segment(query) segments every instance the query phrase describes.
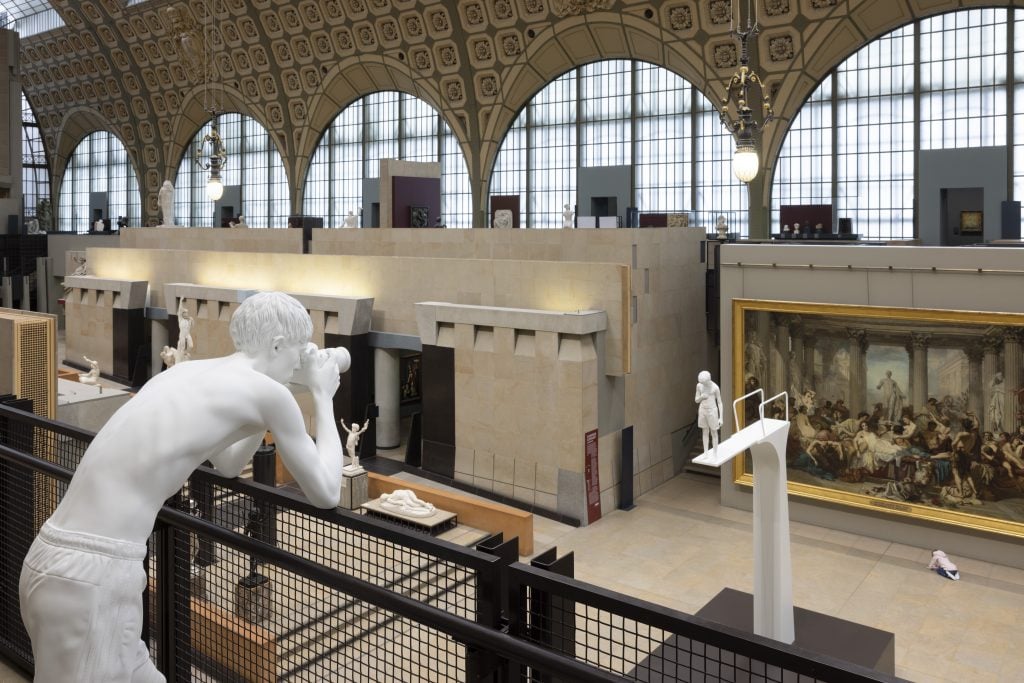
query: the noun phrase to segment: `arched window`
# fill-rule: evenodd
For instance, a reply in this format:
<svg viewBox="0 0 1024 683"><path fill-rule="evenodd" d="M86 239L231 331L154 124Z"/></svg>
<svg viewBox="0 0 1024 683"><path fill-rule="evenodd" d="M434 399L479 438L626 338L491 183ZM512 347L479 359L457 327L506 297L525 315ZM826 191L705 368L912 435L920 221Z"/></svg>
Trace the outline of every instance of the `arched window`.
<svg viewBox="0 0 1024 683"><path fill-rule="evenodd" d="M631 167L630 205L645 213L688 213L697 225L714 226L717 214L725 214L733 231L747 233L747 187L732 176L733 140L720 123L717 110L700 92L680 76L661 67L637 61L605 60L573 69L544 87L522 110L503 140L491 178L491 195L520 195L523 228L560 228L563 224L563 204L575 204L581 176L592 178L602 175L588 169L612 166ZM579 207L580 214L589 215L592 207ZM624 217L627 206L617 206L617 213Z"/></svg>
<svg viewBox="0 0 1024 683"><path fill-rule="evenodd" d="M350 211L357 215L363 209L363 225L370 226L371 213L364 196L363 181L379 178L379 160L391 158L413 161L441 162L442 220L450 228L472 228L472 201L468 172L463 153L454 134L438 112L427 103L411 95L395 91L385 91L368 95L354 102L339 113L325 132L313 155L304 190L303 214L323 217L327 227L340 227Z"/></svg>
<svg viewBox="0 0 1024 683"><path fill-rule="evenodd" d="M141 221L141 198L138 179L128 157L127 151L119 138L109 132L97 131L84 138L73 151L64 174L60 191L58 207L58 230L62 232L86 233L97 218L110 219L113 228L118 216L124 216L130 225L139 225Z"/></svg>
<svg viewBox="0 0 1024 683"><path fill-rule="evenodd" d="M23 91L21 101L23 156L22 168L23 178L22 186L23 196L23 216L27 218L36 216L40 198L50 200L50 174L40 129L33 112Z"/></svg>
<svg viewBox="0 0 1024 683"><path fill-rule="evenodd" d="M1017 73L1013 85L1008 80L1014 54L1024 52L1024 12L1014 11L1016 50L1008 50L1008 11L1002 8L958 11L924 19L894 31L870 43L833 70L810 97L793 122L777 159L772 190L772 231L778 230L780 204L807 203L834 204L837 216L853 218L853 231L868 239L913 239L916 184L919 151L1016 144L1008 162L1017 200L1024 196L1024 163L1014 163L1017 156L1024 162L1024 135L1008 140L1011 84L1016 109L1024 105L1024 73Z"/></svg>
<svg viewBox="0 0 1024 683"><path fill-rule="evenodd" d="M196 147L211 130L212 122L207 122L197 133L183 155L175 180L175 221L178 225L194 227L220 227L223 220L244 216L245 223L253 228L286 228L290 209L290 195L283 161L268 132L254 118L237 113L225 113L218 116L218 129L228 154L227 163L222 173L224 195L216 204L205 194L209 172L196 165L194 157ZM208 144L203 151L207 156L211 150Z"/></svg>

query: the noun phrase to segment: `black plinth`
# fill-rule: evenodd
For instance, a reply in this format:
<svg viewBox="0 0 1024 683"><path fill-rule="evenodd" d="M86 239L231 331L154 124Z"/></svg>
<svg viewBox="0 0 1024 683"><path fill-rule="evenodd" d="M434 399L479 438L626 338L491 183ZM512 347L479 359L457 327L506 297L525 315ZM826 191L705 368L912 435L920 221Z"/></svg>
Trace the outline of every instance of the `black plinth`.
<svg viewBox="0 0 1024 683"><path fill-rule="evenodd" d="M895 675L895 634L801 608L794 607L794 622L796 638L794 646L840 660L846 661L887 674ZM698 612L696 616L746 632L753 632L753 595L726 587Z"/></svg>

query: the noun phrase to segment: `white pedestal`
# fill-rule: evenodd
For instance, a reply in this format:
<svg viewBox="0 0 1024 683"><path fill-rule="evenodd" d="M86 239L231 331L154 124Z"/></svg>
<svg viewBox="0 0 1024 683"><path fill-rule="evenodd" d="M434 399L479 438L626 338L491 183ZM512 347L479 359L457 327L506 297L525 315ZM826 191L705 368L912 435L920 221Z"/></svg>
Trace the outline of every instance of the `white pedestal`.
<svg viewBox="0 0 1024 683"><path fill-rule="evenodd" d="M357 470L353 470L346 466L342 471L344 484L342 491L340 507L347 509L356 509L368 501L368 473L361 467Z"/></svg>
<svg viewBox="0 0 1024 683"><path fill-rule="evenodd" d="M711 450L694 459L694 463L720 467L749 449L753 457L754 471L753 501L754 523L754 633L790 644L795 640L792 592L792 577L785 458L785 450L790 424L787 420L762 419L736 433L718 446L717 451Z"/></svg>

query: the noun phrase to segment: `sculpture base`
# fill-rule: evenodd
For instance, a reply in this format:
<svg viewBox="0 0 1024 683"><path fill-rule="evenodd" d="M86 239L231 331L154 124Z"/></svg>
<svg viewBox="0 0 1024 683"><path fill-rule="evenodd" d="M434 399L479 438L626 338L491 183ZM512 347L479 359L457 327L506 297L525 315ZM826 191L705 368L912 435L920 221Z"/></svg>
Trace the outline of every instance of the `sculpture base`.
<svg viewBox="0 0 1024 683"><path fill-rule="evenodd" d="M234 608L237 616L252 623L258 624L270 619L272 615L273 585L270 579L262 574L254 573L240 579L235 587Z"/></svg>
<svg viewBox="0 0 1024 683"><path fill-rule="evenodd" d="M849 662L890 675L895 675L895 634L798 607L794 607L794 621L796 637L793 645L806 650ZM695 615L732 628L753 633L753 595L726 587L720 592ZM669 647L670 641L661 647Z"/></svg>
<svg viewBox="0 0 1024 683"><path fill-rule="evenodd" d="M451 512L436 509L432 515L425 517L412 517L388 510L382 506L377 498L364 503L361 507L367 515L402 525L415 530L425 532L435 536L448 530L455 528L458 524L457 515Z"/></svg>
<svg viewBox="0 0 1024 683"><path fill-rule="evenodd" d="M341 498L340 507L351 510L356 509L368 501L368 475L366 471L361 468L357 471L353 471L347 468L343 468L342 472L344 485L341 492Z"/></svg>

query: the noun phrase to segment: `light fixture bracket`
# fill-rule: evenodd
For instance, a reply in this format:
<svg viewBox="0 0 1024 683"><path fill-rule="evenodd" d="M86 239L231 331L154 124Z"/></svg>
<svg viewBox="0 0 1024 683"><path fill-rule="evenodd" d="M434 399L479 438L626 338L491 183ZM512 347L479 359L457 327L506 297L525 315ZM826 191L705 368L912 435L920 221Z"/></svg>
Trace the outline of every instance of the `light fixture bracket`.
<svg viewBox="0 0 1024 683"><path fill-rule="evenodd" d="M761 78L749 65L749 53L748 42L751 37L760 34L760 29L756 19L752 21L748 12L746 30L737 28L732 31L739 41L740 51L738 69L727 82L725 96L721 99L720 116L721 124L734 136L737 153L757 153L757 142L766 125L774 119L774 113L768 92ZM755 116L755 112L749 103L760 100L760 116Z"/></svg>

